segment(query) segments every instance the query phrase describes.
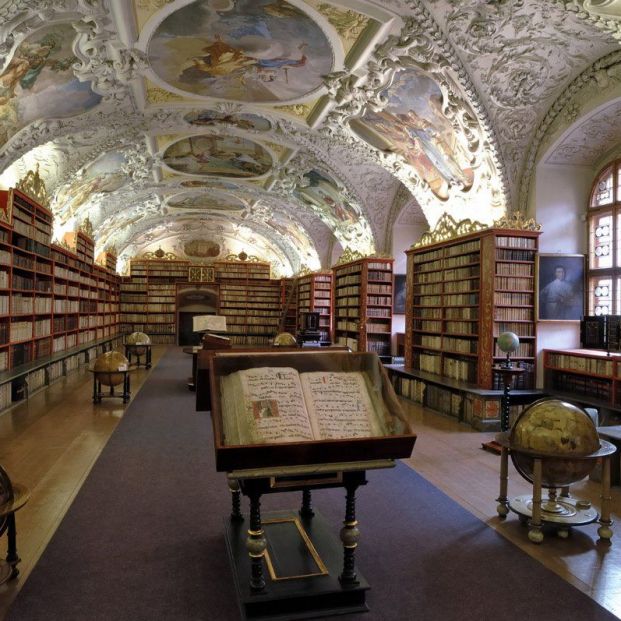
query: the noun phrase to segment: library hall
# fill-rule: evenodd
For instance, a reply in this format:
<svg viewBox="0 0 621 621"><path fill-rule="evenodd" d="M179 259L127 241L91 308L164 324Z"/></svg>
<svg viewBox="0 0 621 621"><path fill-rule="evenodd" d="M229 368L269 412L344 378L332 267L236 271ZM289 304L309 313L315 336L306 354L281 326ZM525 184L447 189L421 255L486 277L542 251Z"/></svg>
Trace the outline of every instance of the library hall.
<svg viewBox="0 0 621 621"><path fill-rule="evenodd" d="M621 620L621 376L621 0L0 0L0 621L282 621L311 618L392 621Z"/></svg>

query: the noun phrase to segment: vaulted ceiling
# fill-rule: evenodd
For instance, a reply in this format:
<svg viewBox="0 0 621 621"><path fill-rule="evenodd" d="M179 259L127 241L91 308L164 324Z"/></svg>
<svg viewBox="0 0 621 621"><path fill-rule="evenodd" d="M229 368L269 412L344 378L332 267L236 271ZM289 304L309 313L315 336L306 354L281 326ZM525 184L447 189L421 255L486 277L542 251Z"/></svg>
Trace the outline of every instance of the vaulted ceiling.
<svg viewBox="0 0 621 621"><path fill-rule="evenodd" d="M57 237L90 218L98 250L114 245L124 266L130 257L160 248L184 258L201 261L243 251L271 261L281 275L329 264L336 251L348 248L366 253L389 251L395 223L427 221L432 226L443 212L489 222L526 203L536 161L545 149L547 162L589 165L621 142L620 0L0 0L0 187L8 187L38 164L50 194ZM612 93L598 108L586 111L574 96L586 89L591 98L605 87ZM557 140L559 122L568 130Z"/></svg>

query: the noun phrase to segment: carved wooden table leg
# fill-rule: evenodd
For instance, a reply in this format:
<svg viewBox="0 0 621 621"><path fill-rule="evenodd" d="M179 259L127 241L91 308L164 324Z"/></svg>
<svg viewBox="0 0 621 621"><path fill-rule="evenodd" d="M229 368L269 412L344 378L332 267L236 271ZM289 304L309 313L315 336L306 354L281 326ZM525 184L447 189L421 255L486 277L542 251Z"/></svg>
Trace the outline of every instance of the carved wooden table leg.
<svg viewBox="0 0 621 621"><path fill-rule="evenodd" d="M541 512L542 506L542 459L535 458L533 461L533 488L532 511L532 517L529 523L529 529L528 536L531 541L535 543L541 543L544 537L542 530Z"/></svg>
<svg viewBox="0 0 621 621"><path fill-rule="evenodd" d="M299 514L303 517L311 518L314 516L314 512L312 508L311 495L311 491L308 489L302 489L302 505Z"/></svg>
<svg viewBox="0 0 621 621"><path fill-rule="evenodd" d="M509 511L508 488L508 461L509 449L503 446L501 449L500 474L500 486L499 497L496 499L499 504L497 506L497 512L500 518L504 518L508 515Z"/></svg>
<svg viewBox="0 0 621 621"><path fill-rule="evenodd" d="M612 522L610 513L611 509L611 503L612 499L610 490L611 480L611 456L603 457L602 464L601 501L601 513L599 521L600 526L597 530L601 540L609 543L613 533L611 528Z"/></svg>
<svg viewBox="0 0 621 621"><path fill-rule="evenodd" d="M16 565L19 563L20 559L17 553L16 542L16 525L14 512L7 514L8 527L7 528L8 544L6 560L11 567L11 574L9 579L15 579L19 574L19 570Z"/></svg>
<svg viewBox="0 0 621 621"><path fill-rule="evenodd" d="M231 494L232 506L230 517L231 521L236 522L240 522L244 520L243 516L241 512L241 493L239 484L238 480L234 479L229 479L228 483Z"/></svg>
<svg viewBox="0 0 621 621"><path fill-rule="evenodd" d="M340 536L344 549L344 556L343 571L339 579L342 585L354 585L358 584L357 576L355 570L355 550L357 546L360 534L355 514L355 495L358 483L351 483L346 486L346 508L344 525L340 532Z"/></svg>
<svg viewBox="0 0 621 621"><path fill-rule="evenodd" d="M250 505L250 522L246 544L247 549L251 560L251 566L250 587L252 591L259 592L264 590L266 585L263 573L263 558L266 547L266 541L263 529L262 530L260 511L260 498L261 494L256 491L249 493Z"/></svg>

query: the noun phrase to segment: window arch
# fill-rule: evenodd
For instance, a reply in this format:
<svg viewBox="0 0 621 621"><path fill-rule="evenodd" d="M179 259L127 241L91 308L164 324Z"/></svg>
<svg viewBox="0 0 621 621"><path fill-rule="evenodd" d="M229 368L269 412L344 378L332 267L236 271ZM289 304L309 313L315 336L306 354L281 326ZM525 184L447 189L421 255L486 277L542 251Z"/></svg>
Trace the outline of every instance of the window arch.
<svg viewBox="0 0 621 621"><path fill-rule="evenodd" d="M621 314L621 159L606 165L596 178L591 191L587 215L589 240L588 267L588 310L590 315Z"/></svg>

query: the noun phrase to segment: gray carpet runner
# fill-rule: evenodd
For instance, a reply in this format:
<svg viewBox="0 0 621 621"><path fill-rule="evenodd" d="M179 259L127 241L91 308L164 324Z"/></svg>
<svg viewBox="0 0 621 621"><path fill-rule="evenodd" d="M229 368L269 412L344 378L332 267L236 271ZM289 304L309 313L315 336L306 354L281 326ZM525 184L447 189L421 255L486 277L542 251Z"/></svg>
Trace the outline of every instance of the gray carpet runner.
<svg viewBox="0 0 621 621"><path fill-rule="evenodd" d="M76 621L237 620L239 616L223 533L223 519L230 511L230 497L224 475L215 471L210 416L194 412L194 394L187 390L185 381L191 361L179 349L170 347L128 409L52 539L9 611L8 621ZM358 492L358 513L362 534L356 563L372 587L367 599L371 612L340 619L447 621L469 619L515 621L548 619L597 620L617 619L603 608L515 547L404 465L393 470L369 473L369 484ZM345 493L340 489L315 492L313 505L340 530ZM263 510L299 507L298 493L264 496Z"/></svg>

